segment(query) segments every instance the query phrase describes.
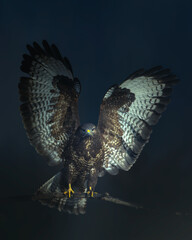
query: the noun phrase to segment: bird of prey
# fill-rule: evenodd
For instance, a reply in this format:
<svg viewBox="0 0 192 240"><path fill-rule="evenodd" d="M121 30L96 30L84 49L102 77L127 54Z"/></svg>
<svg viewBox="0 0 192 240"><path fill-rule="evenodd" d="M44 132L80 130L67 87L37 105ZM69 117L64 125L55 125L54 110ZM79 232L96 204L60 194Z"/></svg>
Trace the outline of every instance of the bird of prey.
<svg viewBox="0 0 192 240"><path fill-rule="evenodd" d="M20 99L23 102L20 109L24 125L30 142L35 148L38 153L45 157L50 166L62 164L62 170L43 185L38 191L62 192L65 197L63 201L55 200L43 203L52 206L56 206L61 210L76 214L85 213L86 199L72 200L75 193L86 193L93 197L98 177L103 176L105 172L115 175L121 169L127 171L131 168L139 156L144 146L148 142L152 131L152 127L157 123L162 113L169 102L172 87L177 81L176 76L170 73L170 71L159 66L146 71L141 69L132 74L122 83L111 86L104 96L101 104L98 122L97 126L91 123L80 124L78 109L78 100L81 90L81 85L79 80L74 76L70 62L66 57L62 57L58 49L55 45L49 45L46 40L42 42L43 47L34 42L32 46L27 45L30 55L24 54L21 69L24 72L28 74L28 77L21 77L19 85Z"/></svg>

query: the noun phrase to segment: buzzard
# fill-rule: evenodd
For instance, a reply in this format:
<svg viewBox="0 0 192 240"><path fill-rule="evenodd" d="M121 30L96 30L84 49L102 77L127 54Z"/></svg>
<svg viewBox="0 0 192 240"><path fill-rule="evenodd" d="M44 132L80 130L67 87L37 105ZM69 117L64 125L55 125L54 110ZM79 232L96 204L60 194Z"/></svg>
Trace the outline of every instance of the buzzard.
<svg viewBox="0 0 192 240"><path fill-rule="evenodd" d="M91 123L80 124L78 109L78 100L81 90L81 85L79 80L74 77L71 65L69 61L66 57L63 58L55 45L50 45L45 41L42 42L43 48L34 41L33 46L27 45L30 55L24 54L21 69L24 72L28 74L28 77L21 77L19 85L20 100L23 102L20 109L24 125L30 142L35 148L38 153L45 157L49 165L52 166L62 164L62 170L43 185L38 192L63 193L63 199L52 199L51 202L44 200L43 203L52 206L57 206L57 209L77 214L85 212L86 198L74 199L75 193L86 193L94 198L94 191L98 177L103 176L105 172L115 175L121 169L127 171L131 168L139 156L144 146L148 142L152 131L152 127L157 123L162 113L169 102L172 87L177 81L176 76L170 73L169 69L165 69L159 66L146 71L141 69L132 74L124 81L119 85L114 85L110 87L104 96L100 108L100 112L97 126Z"/></svg>

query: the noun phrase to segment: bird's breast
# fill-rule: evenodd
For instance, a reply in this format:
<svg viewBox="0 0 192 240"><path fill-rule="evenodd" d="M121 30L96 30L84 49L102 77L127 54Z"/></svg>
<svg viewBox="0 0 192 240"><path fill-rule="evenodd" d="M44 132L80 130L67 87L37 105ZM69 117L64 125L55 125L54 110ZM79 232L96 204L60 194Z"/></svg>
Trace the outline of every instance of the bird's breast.
<svg viewBox="0 0 192 240"><path fill-rule="evenodd" d="M73 142L73 150L76 154L76 156L79 160L79 158L83 159L82 158L87 162L91 162L89 163L100 161L102 158L103 160L103 150L100 138L98 136L94 136L92 137L84 138Z"/></svg>

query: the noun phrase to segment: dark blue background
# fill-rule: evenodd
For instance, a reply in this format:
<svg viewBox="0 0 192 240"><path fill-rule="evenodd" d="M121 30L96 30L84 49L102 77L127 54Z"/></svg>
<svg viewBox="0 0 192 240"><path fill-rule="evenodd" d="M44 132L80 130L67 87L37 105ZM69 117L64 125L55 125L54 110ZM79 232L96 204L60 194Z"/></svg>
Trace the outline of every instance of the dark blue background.
<svg viewBox="0 0 192 240"><path fill-rule="evenodd" d="M192 239L192 216L176 216L174 212L179 211L191 213L192 190L191 186L192 182L191 117L191 95L192 81L191 77L192 35L191 1L179 0L144 1L140 0L130 1L58 1L11 1L1 1L0 8L0 57L1 75L0 86L1 120L0 145L1 149L0 172L0 186L1 196L14 195L32 193L49 178L56 173L57 169L48 167L45 162L30 145L24 130L19 112L18 83L20 76L23 75L19 69L23 53L27 51L25 45L34 41L40 42L44 39L57 45L62 53L70 59L75 74L80 80L82 84L82 93L80 99L80 112L81 122L90 122L97 123L99 108L103 96L110 85L121 82L132 72L142 67L149 68L156 65L162 65L170 68L181 80L174 90L171 102L159 123L154 129L150 142L145 148L136 164L129 172L122 172L117 176L113 177L108 175L98 181L97 191L110 193L114 196L152 208L158 209L158 213L154 213L132 209L99 201L90 201L88 205L87 214L83 216L73 216L61 213L54 209L50 209L33 202L6 204L1 205L0 214L0 221L1 235L6 239L48 240L55 239L126 239L133 240L138 239L155 240L185 240Z"/></svg>

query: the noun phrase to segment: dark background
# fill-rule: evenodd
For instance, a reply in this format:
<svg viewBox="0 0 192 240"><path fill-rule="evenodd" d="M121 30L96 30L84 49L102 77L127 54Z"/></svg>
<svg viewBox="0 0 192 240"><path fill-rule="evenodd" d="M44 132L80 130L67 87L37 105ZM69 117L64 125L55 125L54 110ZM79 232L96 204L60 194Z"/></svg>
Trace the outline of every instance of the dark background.
<svg viewBox="0 0 192 240"><path fill-rule="evenodd" d="M62 53L70 59L75 75L79 77L82 84L82 93L80 99L80 111L81 123L90 122L97 123L99 108L103 96L110 85L121 82L132 72L142 67L149 68L159 64L170 68L181 80L174 90L171 102L159 123L154 129L150 142L146 146L137 162L129 172L121 172L116 176L107 175L98 181L97 192L108 192L112 195L122 199L140 204L156 211L146 210L136 210L113 204L94 200L89 201L86 216L74 216L61 213L54 209L50 209L35 202L25 202L1 203L0 214L0 238L5 239L49 240L56 239L91 239L168 240L192 240L192 214L191 203L192 199L191 118L191 95L192 81L191 77L192 41L192 32L191 1L183 0L174 0L144 1L140 0L124 1L36 1L0 1L0 64L1 68L0 93L1 112L0 117L0 148L1 152L0 163L0 191L1 197L6 196L33 193L48 179L56 173L57 169L48 167L45 162L30 145L25 133L19 112L18 83L20 76L23 75L19 69L23 53L27 51L25 45L34 41L40 42L44 39L57 45ZM181 212L181 216L175 215L177 211Z"/></svg>

